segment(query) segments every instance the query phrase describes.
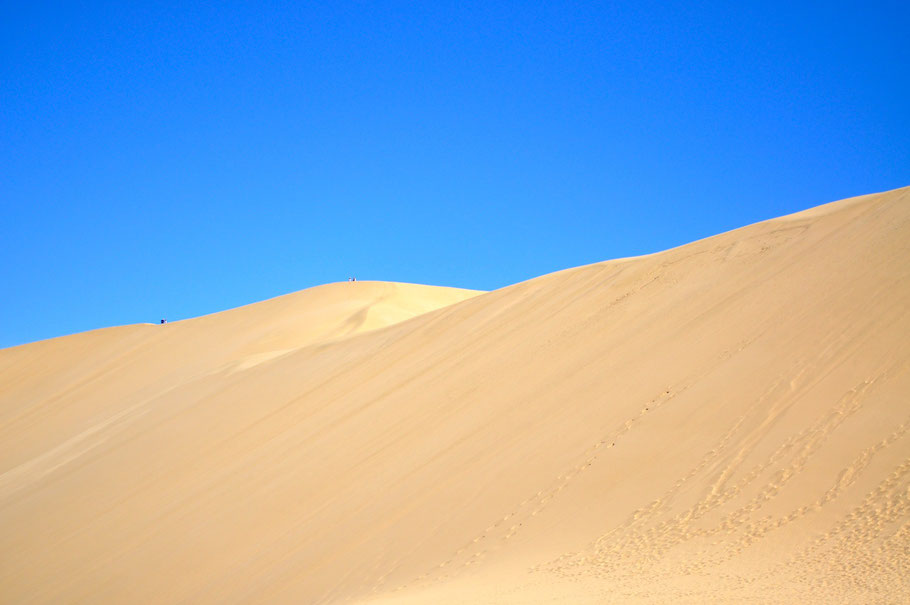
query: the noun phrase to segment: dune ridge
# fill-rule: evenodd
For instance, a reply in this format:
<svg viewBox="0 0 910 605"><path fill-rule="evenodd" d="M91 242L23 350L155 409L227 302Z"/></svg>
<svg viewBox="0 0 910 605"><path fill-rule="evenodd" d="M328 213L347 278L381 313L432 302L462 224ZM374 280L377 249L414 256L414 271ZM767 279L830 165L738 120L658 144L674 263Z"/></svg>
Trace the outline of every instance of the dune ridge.
<svg viewBox="0 0 910 605"><path fill-rule="evenodd" d="M111 328L0 350L0 598L5 602L571 603L714 602L896 603L910 591L910 187L836 202L649 255L564 270L488 293L376 282L338 283L183 322Z"/></svg>

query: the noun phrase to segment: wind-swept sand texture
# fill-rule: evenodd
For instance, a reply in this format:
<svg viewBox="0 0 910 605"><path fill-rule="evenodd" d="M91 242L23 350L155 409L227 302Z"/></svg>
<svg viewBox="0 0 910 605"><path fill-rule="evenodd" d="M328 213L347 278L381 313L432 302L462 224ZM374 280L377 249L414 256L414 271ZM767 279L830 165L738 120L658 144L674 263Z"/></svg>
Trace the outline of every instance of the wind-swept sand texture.
<svg viewBox="0 0 910 605"><path fill-rule="evenodd" d="M0 350L0 601L7 603L705 603L898 603L910 596L910 188L830 204L644 257L606 262L555 273L489 293L367 282L333 284L230 311L164 326L141 325L101 330Z"/></svg>

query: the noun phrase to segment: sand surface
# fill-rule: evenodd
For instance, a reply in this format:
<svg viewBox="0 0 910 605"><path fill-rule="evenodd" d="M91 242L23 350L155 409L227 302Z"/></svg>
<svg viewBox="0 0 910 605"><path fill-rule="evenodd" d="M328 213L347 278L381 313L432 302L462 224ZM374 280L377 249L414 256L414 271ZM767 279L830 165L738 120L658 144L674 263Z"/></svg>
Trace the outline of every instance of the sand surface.
<svg viewBox="0 0 910 605"><path fill-rule="evenodd" d="M0 603L896 603L910 600L910 188L841 201L655 254L574 268L487 293L381 282L335 283L214 315L168 324L110 328L0 350Z"/></svg>

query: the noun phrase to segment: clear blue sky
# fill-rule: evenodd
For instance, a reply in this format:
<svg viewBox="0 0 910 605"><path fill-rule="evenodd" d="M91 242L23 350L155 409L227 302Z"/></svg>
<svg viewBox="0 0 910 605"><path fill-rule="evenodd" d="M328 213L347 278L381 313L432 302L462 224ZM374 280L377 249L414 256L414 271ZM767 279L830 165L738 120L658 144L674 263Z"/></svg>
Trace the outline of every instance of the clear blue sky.
<svg viewBox="0 0 910 605"><path fill-rule="evenodd" d="M492 289L566 267L664 249L731 228L845 197L910 185L910 11L906 2L622 2L618 3L430 2L43 3L5 1L0 14L0 347L110 325L186 318L349 277Z"/></svg>

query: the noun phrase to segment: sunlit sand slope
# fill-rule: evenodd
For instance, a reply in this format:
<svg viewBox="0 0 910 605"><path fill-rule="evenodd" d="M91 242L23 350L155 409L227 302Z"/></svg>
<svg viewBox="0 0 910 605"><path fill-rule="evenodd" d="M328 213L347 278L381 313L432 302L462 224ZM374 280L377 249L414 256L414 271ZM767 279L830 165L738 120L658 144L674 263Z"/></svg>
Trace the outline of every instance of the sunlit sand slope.
<svg viewBox="0 0 910 605"><path fill-rule="evenodd" d="M838 202L652 255L574 268L485 294L372 282L334 284L227 312L163 326L131 326L91 332L0 351L0 601L39 603L474 603L907 602L910 585L910 188Z"/></svg>

